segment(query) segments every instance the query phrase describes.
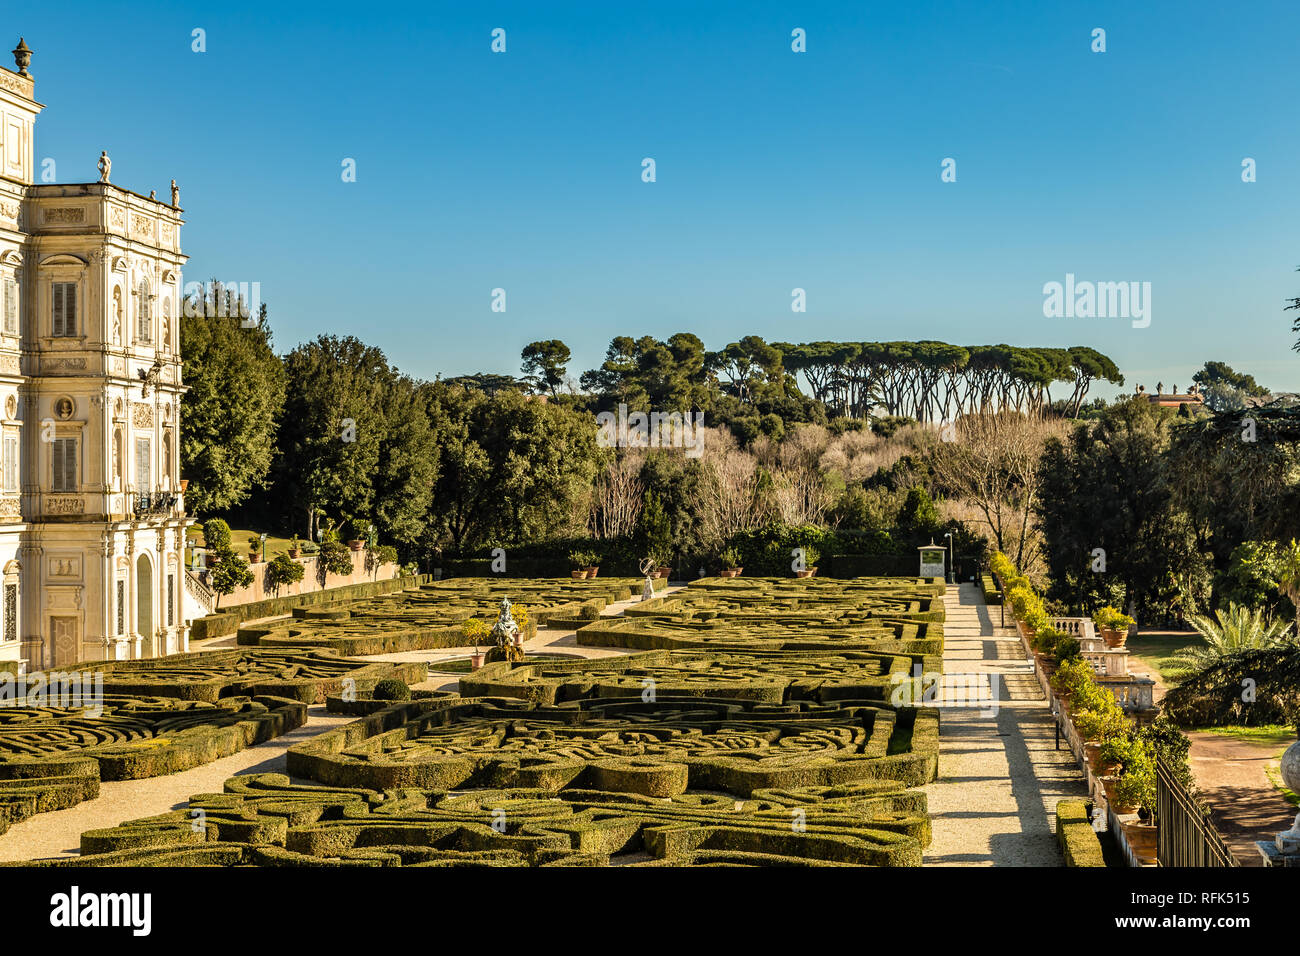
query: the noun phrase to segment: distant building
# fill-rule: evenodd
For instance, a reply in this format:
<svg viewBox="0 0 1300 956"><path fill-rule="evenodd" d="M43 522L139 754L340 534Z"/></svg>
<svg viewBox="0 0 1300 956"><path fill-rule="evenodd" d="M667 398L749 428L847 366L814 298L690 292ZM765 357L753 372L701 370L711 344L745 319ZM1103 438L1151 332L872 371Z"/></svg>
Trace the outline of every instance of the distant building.
<svg viewBox="0 0 1300 956"><path fill-rule="evenodd" d="M1163 383L1157 383L1157 391L1153 393L1147 393L1144 385L1137 386L1136 395L1146 397L1151 403L1165 407L1177 408L1184 404L1198 407L1204 405L1204 398L1198 385L1192 385L1186 393L1179 393L1176 386L1171 386L1171 391L1167 393L1163 391Z"/></svg>
<svg viewBox="0 0 1300 956"><path fill-rule="evenodd" d="M32 53L21 41L14 53L17 72L0 68L0 553L0 666L22 661L31 669L61 667L85 660L153 657L186 649L188 632L183 619L185 515L179 480L181 373L178 322L182 290L181 213L174 185L168 203L111 184L112 160L101 152L99 181L79 184L38 183L34 167L34 124L43 106L34 100L34 80L27 70Z"/></svg>

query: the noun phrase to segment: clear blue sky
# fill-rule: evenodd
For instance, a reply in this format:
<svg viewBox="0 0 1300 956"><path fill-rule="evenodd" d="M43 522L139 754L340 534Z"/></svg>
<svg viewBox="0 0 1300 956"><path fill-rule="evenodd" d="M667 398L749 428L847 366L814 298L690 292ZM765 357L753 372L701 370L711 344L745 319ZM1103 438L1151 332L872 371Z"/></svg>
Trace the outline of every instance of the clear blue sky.
<svg viewBox="0 0 1300 956"><path fill-rule="evenodd" d="M1300 390L1300 365L1283 300L1300 295L1299 4L993 2L653 4L521 3L69 3L10 10L5 25L33 48L37 98L48 106L38 123L37 158L55 158L60 181L93 181L99 149L111 152L114 182L144 193L181 184L188 280L260 281L281 351L323 332L359 335L417 377L518 369L518 350L531 339L561 337L574 351L573 373L598 364L611 335L694 331L713 349L750 332L775 340L935 338L964 344L1091 345L1113 356L1132 383L1183 385L1206 359L1224 360L1275 388ZM1139 330L1123 319L1044 319L1042 286L1070 272L1084 280L1152 282L1152 325ZM808 313L790 312L791 288L807 289ZM507 289L507 313L489 311L494 287ZM657 183L641 182L642 157L657 160ZM507 30L507 53L491 53L491 30ZM957 159L957 182L939 181L944 157ZM1242 158L1257 160L1258 182L1241 182ZM1092 28L1106 29L1107 53L1090 51ZM793 28L807 30L807 53L790 51ZM343 158L357 160L357 183L341 182ZM191 52L193 28L206 30L207 53Z"/></svg>

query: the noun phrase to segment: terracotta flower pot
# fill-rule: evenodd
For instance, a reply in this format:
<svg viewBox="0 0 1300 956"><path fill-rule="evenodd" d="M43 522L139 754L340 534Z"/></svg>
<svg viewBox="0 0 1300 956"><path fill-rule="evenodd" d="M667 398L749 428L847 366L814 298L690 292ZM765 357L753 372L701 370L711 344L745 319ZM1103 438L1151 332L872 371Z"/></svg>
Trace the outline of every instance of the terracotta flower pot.
<svg viewBox="0 0 1300 956"><path fill-rule="evenodd" d="M348 541L348 545L351 550L355 552L361 551L364 546L365 542L363 539L352 539Z"/></svg>
<svg viewBox="0 0 1300 956"><path fill-rule="evenodd" d="M471 670L475 671L483 667L485 654L481 653L475 653L470 656L471 666Z"/></svg>
<svg viewBox="0 0 1300 956"><path fill-rule="evenodd" d="M262 554L255 552L249 552L249 560L250 564L256 564L261 563L262 559Z"/></svg>
<svg viewBox="0 0 1300 956"><path fill-rule="evenodd" d="M295 559L299 558L300 554L300 549L289 548L288 551L288 555L291 559Z"/></svg>
<svg viewBox="0 0 1300 956"><path fill-rule="evenodd" d="M1129 814L1136 811L1136 807L1132 805L1120 803L1114 796L1114 790L1119 778L1116 776L1103 776L1101 779L1107 800L1111 808L1116 814L1121 815Z"/></svg>
<svg viewBox="0 0 1300 956"><path fill-rule="evenodd" d="M1085 759L1088 765L1096 775L1100 775L1099 766L1099 755L1101 747L1100 743L1091 741L1084 741L1084 747Z"/></svg>
<svg viewBox="0 0 1300 956"><path fill-rule="evenodd" d="M809 578L815 576L817 569L815 566L801 571L796 571L796 577L801 578Z"/></svg>
<svg viewBox="0 0 1300 956"><path fill-rule="evenodd" d="M671 566L660 566L657 570L658 578L667 579L672 571Z"/></svg>
<svg viewBox="0 0 1300 956"><path fill-rule="evenodd" d="M587 578L588 574L587 570L577 569L572 569L571 574L572 578L576 580L581 580Z"/></svg>
<svg viewBox="0 0 1300 956"><path fill-rule="evenodd" d="M1123 630L1109 629L1101 629L1101 635L1108 648L1116 648L1123 647L1127 641L1128 633L1127 629Z"/></svg>
<svg viewBox="0 0 1300 956"><path fill-rule="evenodd" d="M1136 822L1121 822L1121 824L1126 840L1136 856L1144 862L1154 862L1158 852L1158 826L1153 824Z"/></svg>
<svg viewBox="0 0 1300 956"><path fill-rule="evenodd" d="M592 566L584 569L587 578L596 578L598 574L599 568L598 566Z"/></svg>

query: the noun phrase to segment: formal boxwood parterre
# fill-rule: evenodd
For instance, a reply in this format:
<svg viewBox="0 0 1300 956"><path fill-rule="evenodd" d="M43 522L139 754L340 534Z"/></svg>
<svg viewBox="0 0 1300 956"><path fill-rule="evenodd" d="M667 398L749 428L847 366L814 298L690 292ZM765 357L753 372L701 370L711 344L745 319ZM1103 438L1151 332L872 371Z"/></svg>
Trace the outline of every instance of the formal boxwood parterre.
<svg viewBox="0 0 1300 956"><path fill-rule="evenodd" d="M690 793L659 797L596 789L488 788L467 792L406 788L386 790L293 784L285 774L259 774L230 778L221 794L196 794L185 808L82 835L81 856L33 862L39 866L172 866L195 865L330 866L482 866L606 865L612 861L633 865L697 865L709 863L780 865L918 865L931 836L924 794L889 780L865 780L843 785L810 785L756 790L742 800L729 794Z"/></svg>
<svg viewBox="0 0 1300 956"><path fill-rule="evenodd" d="M397 679L410 683L425 680L425 666L419 662L379 663L342 658L334 650L291 650L233 649L181 654L142 660L93 662L76 665L80 671L103 675L103 693L117 695L143 695L213 702L228 696L270 696L294 699L309 704L323 703L329 695L340 693L346 680L351 680L351 690L366 691L383 679Z"/></svg>
<svg viewBox="0 0 1300 956"><path fill-rule="evenodd" d="M69 807L98 795L100 781L130 780L169 774L211 762L300 726L306 718L306 706L299 701L267 696L225 698L215 703L164 698L104 695L99 716L89 716L84 707L10 706L0 707L0 832L36 813Z"/></svg>
<svg viewBox="0 0 1300 956"><path fill-rule="evenodd" d="M383 597L293 610L293 621L273 621L240 627L237 637L239 645L269 648L331 648L345 655L359 656L438 648L467 646L462 624L470 618L495 620L503 597L530 610L524 637L534 637L537 628L553 618L586 618L611 603L628 599L642 585L628 578L580 580L459 579L431 583Z"/></svg>
<svg viewBox="0 0 1300 956"><path fill-rule="evenodd" d="M633 605L625 618L600 618L602 608L640 592L641 580L598 578L581 581L464 579L435 583L383 598L294 611L294 620L243 628L239 642L320 661L308 648L365 654L463 644L462 621L494 618L502 596L529 607L530 624L584 622L578 641L641 651L613 658L505 661L462 676L461 697L416 691L410 701L356 700L343 709L359 718L290 748L286 775L234 776L221 794L197 794L185 809L82 835L82 857L34 865L491 866L610 865L918 865L931 832L921 785L936 778L939 714L932 709L889 706L890 690L920 672L941 668L943 583L925 579L703 579L669 598Z"/></svg>
<svg viewBox="0 0 1300 956"><path fill-rule="evenodd" d="M868 700L886 703L903 682L917 683L916 673L937 671L941 662L927 655L885 654L867 651L739 652L723 653L693 650L653 651L603 659L537 659L489 664L459 679L463 697L513 697L550 705L590 697L643 697L660 695L746 700L777 704L798 701ZM906 699L919 699L913 690Z"/></svg>

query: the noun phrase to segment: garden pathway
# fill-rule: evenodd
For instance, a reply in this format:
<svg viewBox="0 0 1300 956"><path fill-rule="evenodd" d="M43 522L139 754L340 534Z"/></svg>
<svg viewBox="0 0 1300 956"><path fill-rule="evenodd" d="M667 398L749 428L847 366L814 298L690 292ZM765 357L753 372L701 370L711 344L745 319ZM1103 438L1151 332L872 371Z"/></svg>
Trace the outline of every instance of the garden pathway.
<svg viewBox="0 0 1300 956"><path fill-rule="evenodd" d="M1014 629L997 627L999 608L986 606L974 583L947 587L944 660L945 685L957 688L977 682L999 687L997 706L942 707L938 782L926 786L934 838L924 857L928 865L961 866L1063 866L1054 831L1054 810L1058 799L1087 797L1085 781L1067 746L1055 750L1055 723Z"/></svg>

